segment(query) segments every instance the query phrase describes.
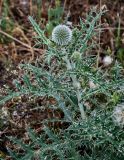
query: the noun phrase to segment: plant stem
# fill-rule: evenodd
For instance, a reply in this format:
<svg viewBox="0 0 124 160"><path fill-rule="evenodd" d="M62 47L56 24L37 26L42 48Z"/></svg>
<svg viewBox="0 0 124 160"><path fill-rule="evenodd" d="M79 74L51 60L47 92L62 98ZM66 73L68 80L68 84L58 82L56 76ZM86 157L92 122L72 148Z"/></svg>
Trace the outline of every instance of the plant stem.
<svg viewBox="0 0 124 160"><path fill-rule="evenodd" d="M83 120L86 119L84 108L82 103L81 102L81 94L79 89L77 89L76 93L78 100L78 104L81 114L81 116Z"/></svg>
<svg viewBox="0 0 124 160"><path fill-rule="evenodd" d="M81 102L81 95L80 88L80 84L77 79L76 76L77 75L71 75L71 80L72 78L73 85L76 90L77 100L78 98L78 104L81 114L82 119L84 120L86 118L84 108L82 103ZM66 63L67 69L68 70L72 70L72 68L73 70L72 65L70 61L67 56L64 56L63 58Z"/></svg>

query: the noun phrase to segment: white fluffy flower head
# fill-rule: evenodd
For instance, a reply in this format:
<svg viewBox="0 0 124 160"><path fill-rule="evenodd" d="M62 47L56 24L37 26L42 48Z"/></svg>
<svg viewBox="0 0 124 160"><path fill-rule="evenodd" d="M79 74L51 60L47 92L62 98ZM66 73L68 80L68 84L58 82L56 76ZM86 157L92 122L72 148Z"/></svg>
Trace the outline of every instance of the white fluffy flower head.
<svg viewBox="0 0 124 160"><path fill-rule="evenodd" d="M107 66L111 64L113 60L111 56L105 56L103 60L104 67L105 66Z"/></svg>
<svg viewBox="0 0 124 160"><path fill-rule="evenodd" d="M116 124L120 126L124 126L124 104L119 104L121 105L117 105L114 110L113 113L113 119Z"/></svg>
<svg viewBox="0 0 124 160"><path fill-rule="evenodd" d="M72 39L72 32L70 28L68 26L64 25L59 25L55 27L52 32L52 40L57 44L63 46L64 45L68 45L68 44Z"/></svg>

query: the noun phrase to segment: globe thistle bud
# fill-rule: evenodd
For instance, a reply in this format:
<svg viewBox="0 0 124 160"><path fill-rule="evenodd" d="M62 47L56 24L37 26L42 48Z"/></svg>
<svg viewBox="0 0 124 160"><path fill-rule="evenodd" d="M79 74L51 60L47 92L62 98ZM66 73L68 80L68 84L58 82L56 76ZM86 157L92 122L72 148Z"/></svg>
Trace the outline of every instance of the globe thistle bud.
<svg viewBox="0 0 124 160"><path fill-rule="evenodd" d="M69 45L67 44L71 41L72 37L72 32L70 28L65 25L59 25L55 27L52 32L52 40L57 44L62 46L65 45Z"/></svg>
<svg viewBox="0 0 124 160"><path fill-rule="evenodd" d="M119 104L121 105L117 105L114 110L113 113L113 119L116 124L120 126L124 126L124 104Z"/></svg>
<svg viewBox="0 0 124 160"><path fill-rule="evenodd" d="M80 89L81 87L80 83L78 82L74 82L76 83L73 83L74 88L76 89Z"/></svg>
<svg viewBox="0 0 124 160"><path fill-rule="evenodd" d="M72 54L71 58L74 60L80 60L81 58L81 53L77 51L76 51Z"/></svg>
<svg viewBox="0 0 124 160"><path fill-rule="evenodd" d="M92 89L96 89L98 87L91 79L89 82L89 87Z"/></svg>

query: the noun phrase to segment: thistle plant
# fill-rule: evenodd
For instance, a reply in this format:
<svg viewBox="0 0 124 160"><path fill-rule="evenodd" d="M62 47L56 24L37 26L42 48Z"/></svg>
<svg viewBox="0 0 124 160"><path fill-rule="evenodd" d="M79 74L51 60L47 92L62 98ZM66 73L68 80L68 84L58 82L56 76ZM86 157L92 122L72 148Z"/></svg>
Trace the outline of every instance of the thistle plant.
<svg viewBox="0 0 124 160"><path fill-rule="evenodd" d="M111 68L107 70L103 70L100 68L96 68L96 57L86 53L96 46L95 42L91 39L99 33L97 31L98 27L97 23L104 12L96 13L95 17L92 11L87 16L86 22L80 21L80 27L71 29L64 25L58 25L53 29L51 37L46 37L44 32L33 19L32 17L28 17L38 35L37 37L37 44L41 44L45 45L45 55L43 61L40 65L40 67L34 66L30 64L24 64L20 66L26 72L22 78L23 86L19 81L15 80L14 83L16 87L16 91L9 92L8 96L1 98L0 104L2 104L11 99L18 96L27 95L31 97L52 97L57 102L53 105L50 104L46 106L55 109L53 108L58 108L64 113L64 117L58 120L57 117L54 121L66 122L69 125L64 129L60 129L56 133L53 127L51 130L46 124L44 119L44 127L41 135L37 135L33 130L29 129L28 132L30 141L29 145L15 138L10 139L15 143L21 146L24 151L22 155L15 153L17 152L10 151L11 156L15 159L29 160L33 159L54 160L54 159L61 160L69 159L76 160L101 160L106 159L119 160L124 158L124 146L123 139L124 135L121 128L115 124L112 117L113 115L114 106L120 102L123 98L124 84L123 74L123 67L116 61ZM95 86L96 87L91 87L91 82Z"/></svg>

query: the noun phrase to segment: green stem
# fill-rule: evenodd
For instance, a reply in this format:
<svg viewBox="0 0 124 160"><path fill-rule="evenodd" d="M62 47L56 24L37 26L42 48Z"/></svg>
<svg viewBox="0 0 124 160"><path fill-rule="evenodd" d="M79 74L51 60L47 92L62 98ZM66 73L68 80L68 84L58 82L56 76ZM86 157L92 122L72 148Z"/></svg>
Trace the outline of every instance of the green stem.
<svg viewBox="0 0 124 160"><path fill-rule="evenodd" d="M83 106L81 102L81 98L82 100L81 95L80 88L80 84L77 79L76 76L77 75L71 75L72 80L74 88L76 89L76 93L78 101L78 105L80 110L82 119L84 120L86 116L85 115L84 107ZM72 68L73 70L72 65L67 56L63 57L63 58L66 63L67 69L68 70L72 70Z"/></svg>

